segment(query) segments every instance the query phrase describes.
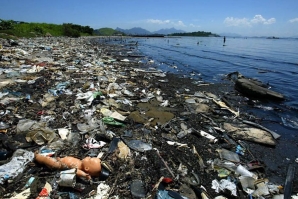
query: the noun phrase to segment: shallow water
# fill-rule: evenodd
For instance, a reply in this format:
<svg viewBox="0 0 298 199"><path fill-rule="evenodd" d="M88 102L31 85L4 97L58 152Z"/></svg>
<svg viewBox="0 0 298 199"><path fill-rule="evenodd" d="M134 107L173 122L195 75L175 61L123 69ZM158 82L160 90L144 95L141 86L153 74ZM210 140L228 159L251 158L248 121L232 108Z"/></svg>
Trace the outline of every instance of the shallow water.
<svg viewBox="0 0 298 199"><path fill-rule="evenodd" d="M138 41L138 50L154 61L153 65L165 71L190 76L201 79L208 82L220 82L229 73L237 71L246 77L255 78L269 85L272 90L282 93L287 98L283 103L267 102L262 102L252 109L252 111L264 116L268 120L281 124L290 129L298 129L298 98L297 85L296 81L298 76L298 54L296 50L298 46L298 39L277 39L255 38L227 38L224 46L223 43L223 38L209 37L211 38L199 37L182 37L180 38L144 38L132 39Z"/></svg>

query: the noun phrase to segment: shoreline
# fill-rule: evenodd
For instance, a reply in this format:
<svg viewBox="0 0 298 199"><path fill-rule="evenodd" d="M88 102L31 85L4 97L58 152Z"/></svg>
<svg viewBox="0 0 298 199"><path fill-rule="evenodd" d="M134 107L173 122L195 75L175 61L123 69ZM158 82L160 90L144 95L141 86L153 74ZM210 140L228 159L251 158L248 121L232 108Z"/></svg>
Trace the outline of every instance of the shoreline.
<svg viewBox="0 0 298 199"><path fill-rule="evenodd" d="M44 68L39 72L23 74L36 82L32 84L16 83L4 87L8 89L24 93L18 101L8 103L2 107L12 111L7 116L7 123L11 124L6 134L8 141L14 143L17 135L16 127L20 118L15 116L39 121L43 116L52 117L53 121L47 121L48 126L52 129L56 129L70 126L73 132L80 133L77 123L85 123L84 112L95 107L96 111L91 111L91 117L101 119L103 118L102 108L106 108L127 114L127 118L123 123L127 126L123 127L105 125L119 138L123 138L125 131L131 131L132 135L124 138L150 143L152 147L158 149L160 156L153 150L138 152L132 149L130 156L123 159L118 157L119 151L114 151L103 158L114 170L104 182L115 190L110 196L130 197L132 193L128 188L134 180L140 180L145 187L146 196L153 195L152 186L157 183L160 177L174 178L169 171L170 170L181 178L165 186L169 189L185 191L189 185L185 180L191 177L193 172L199 175L202 184L210 195L214 197L222 194L217 193L211 188L212 180L216 179L220 180L216 171L210 168L209 162L219 158L217 148L228 148L234 152L236 146L226 146L226 142L220 133L209 130L216 125L221 128L221 123L226 121L233 122L237 120L231 112L223 110L212 102L212 98L221 99L224 95L236 108L240 106L240 119L257 119L253 115L243 112L239 102L245 100L234 90L232 82L204 85L194 84L192 79L178 77L180 75L166 74L157 70L149 72L147 70L150 65L139 63L138 56L130 59L136 59L135 63L115 56L121 51L122 45L113 45L99 44L95 45L91 42L94 38L71 39L67 38L43 38L38 41L34 51L27 55L21 55L17 59L13 57L11 60L18 60L19 64L11 68L20 68L20 60L29 65L28 70L32 69L32 63ZM261 160L267 156L267 162L273 161L272 165L265 168L265 173L256 172L263 178L269 177L281 185L288 170L280 165L289 163L278 162L279 158L273 157L279 142L275 148L247 142L252 154ZM63 91L44 107L39 103L50 89L54 89L56 84L70 80L69 88L72 94ZM81 158L85 157L86 151L80 147L85 141L84 137L76 146L68 147L64 144L63 149L55 150L57 156L73 155ZM79 100L82 104L77 104L76 95L80 92L87 93L88 91L93 93L98 91L102 92L102 98L95 104L86 105L85 100ZM183 132L182 123L188 127L186 129L204 130L220 140L215 143L194 132L187 134L181 138L177 137L179 133ZM53 178L57 171L47 169L38 164L31 168L39 170L33 174L37 177L44 176L49 179ZM113 140L97 132L95 135L96 141L103 140L108 144L103 148L91 152L97 154L101 151L107 153ZM27 177L24 172L24 178L13 181L8 185L8 190L13 191L13 185L26 183ZM71 191L84 197L90 190L96 190L97 185L88 186L81 192ZM51 50L40 50L41 42L54 44L60 41L60 45L52 46ZM240 164L246 165L252 158L246 150L244 156L240 156L241 160ZM193 145L202 158L206 168L202 168L196 156L192 150ZM187 145L187 147L171 146L166 141L178 142ZM198 104L206 104L204 111L198 109ZM121 90L115 86L111 88L111 83L115 83L122 86ZM199 97L194 95L199 91L207 95ZM32 143L27 149L36 149L36 144ZM8 78L23 79L22 75ZM23 138L19 136L19 143L25 143ZM195 103L187 103L188 99L194 99ZM67 113L72 113L67 118L61 117ZM40 178L40 184L44 183L45 178ZM25 100L25 94L29 94L30 98ZM36 114L40 111L44 111L44 115ZM232 171L231 177L238 179ZM125 99L129 101L128 105L123 103ZM164 165L162 159L166 161L168 168ZM297 183L294 183L294 190L297 190ZM283 140L284 148L287 140ZM83 184L86 182L78 180L78 182ZM15 112L13 107L19 107ZM42 59L49 60L43 63ZM169 125L170 130L164 127ZM130 113L140 114L135 116ZM145 116L144 120L138 119ZM31 59L23 59L27 56ZM280 176L274 176L276 172ZM270 155L265 153L271 151ZM186 171L180 168L187 168ZM33 62L34 58L38 62ZM65 190L61 187L57 189ZM231 198L229 193L225 193Z"/></svg>

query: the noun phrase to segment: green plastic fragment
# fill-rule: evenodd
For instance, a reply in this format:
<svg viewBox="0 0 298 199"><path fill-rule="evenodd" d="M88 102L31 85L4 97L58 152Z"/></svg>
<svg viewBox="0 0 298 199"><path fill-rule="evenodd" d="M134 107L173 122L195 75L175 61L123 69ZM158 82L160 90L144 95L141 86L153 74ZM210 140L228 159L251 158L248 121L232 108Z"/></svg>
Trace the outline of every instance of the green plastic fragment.
<svg viewBox="0 0 298 199"><path fill-rule="evenodd" d="M221 178L228 177L226 176L230 175L231 172L228 170L224 168L221 168L217 170L218 172L218 176Z"/></svg>
<svg viewBox="0 0 298 199"><path fill-rule="evenodd" d="M102 94L102 92L100 91L95 92L93 93L93 97L96 98L97 96L101 96Z"/></svg>
<svg viewBox="0 0 298 199"><path fill-rule="evenodd" d="M115 118L109 117L103 117L102 120L104 123L105 124L107 124L117 126L125 126L125 124L119 122L114 119Z"/></svg>

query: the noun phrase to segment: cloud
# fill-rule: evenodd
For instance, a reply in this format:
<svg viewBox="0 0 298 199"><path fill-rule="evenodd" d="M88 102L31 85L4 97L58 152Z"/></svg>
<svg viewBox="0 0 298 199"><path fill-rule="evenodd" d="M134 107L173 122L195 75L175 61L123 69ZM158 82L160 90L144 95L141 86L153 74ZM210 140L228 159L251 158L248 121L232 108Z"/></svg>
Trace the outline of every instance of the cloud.
<svg viewBox="0 0 298 199"><path fill-rule="evenodd" d="M173 22L174 25L184 27L186 26L183 22L179 20L178 22Z"/></svg>
<svg viewBox="0 0 298 199"><path fill-rule="evenodd" d="M253 19L249 21L254 24L266 24L266 25L275 23L276 19L275 21L275 18L271 18L267 20L261 15L255 15Z"/></svg>
<svg viewBox="0 0 298 199"><path fill-rule="evenodd" d="M224 23L228 26L250 26L249 20L245 18L239 19L240 18L227 17L224 21Z"/></svg>
<svg viewBox="0 0 298 199"><path fill-rule="evenodd" d="M276 22L276 20L275 18L271 18L267 20L261 15L255 15L252 19L242 18L226 17L224 21L224 25L225 24L228 26L245 26L249 27L255 24L261 24L268 25L272 24Z"/></svg>
<svg viewBox="0 0 298 199"><path fill-rule="evenodd" d="M195 25L191 23L190 25L189 23L189 27L196 28L200 28L200 26L199 25Z"/></svg>
<svg viewBox="0 0 298 199"><path fill-rule="evenodd" d="M174 26L186 27L187 26L183 23L184 22L180 20L176 21L166 20L152 19L148 19L147 22L148 23L162 25L166 24L170 24Z"/></svg>
<svg viewBox="0 0 298 199"><path fill-rule="evenodd" d="M292 23L298 22L298 18L292 18L294 19L290 19L289 22Z"/></svg>
<svg viewBox="0 0 298 199"><path fill-rule="evenodd" d="M193 30L196 29L201 28L201 26L193 24L194 23L187 24L185 23L181 20L168 20L152 19L146 19L145 22L149 24L153 24L155 27L156 29L156 26L162 26L163 28L168 27L172 27L184 29L188 28ZM144 20L143 22L144 24Z"/></svg>
<svg viewBox="0 0 298 199"><path fill-rule="evenodd" d="M159 25L164 24L169 24L170 22L170 20L164 20L152 19L148 19L147 21L148 23L159 24Z"/></svg>
<svg viewBox="0 0 298 199"><path fill-rule="evenodd" d="M271 18L269 19L263 23L269 25L275 23L276 21L276 19L275 18Z"/></svg>

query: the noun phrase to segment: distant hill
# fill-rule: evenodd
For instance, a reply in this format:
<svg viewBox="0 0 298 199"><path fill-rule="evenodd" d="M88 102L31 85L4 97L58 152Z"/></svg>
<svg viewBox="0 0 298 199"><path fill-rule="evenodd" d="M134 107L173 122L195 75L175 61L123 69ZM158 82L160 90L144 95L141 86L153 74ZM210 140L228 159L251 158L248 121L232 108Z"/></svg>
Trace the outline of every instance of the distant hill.
<svg viewBox="0 0 298 199"><path fill-rule="evenodd" d="M161 34L166 35L176 33L184 33L186 32L182 30L178 30L174 28L170 28L168 29L161 29L157 31L154 31L153 34Z"/></svg>
<svg viewBox="0 0 298 199"><path fill-rule="evenodd" d="M129 35L166 35L176 33L184 33L186 32L182 30L178 30L174 28L165 29L161 29L157 31L151 32L145 29L139 27L135 27L130 29L122 29L118 27L115 30L122 32Z"/></svg>
<svg viewBox="0 0 298 199"><path fill-rule="evenodd" d="M223 37L223 36L230 37L242 37L242 35L234 33L220 33L219 35Z"/></svg>
<svg viewBox="0 0 298 199"><path fill-rule="evenodd" d="M152 34L151 32L145 29L139 27L135 27L130 29L122 29L118 27L114 30L122 32L128 35L148 35Z"/></svg>
<svg viewBox="0 0 298 199"><path fill-rule="evenodd" d="M120 35L124 35L126 34L120 31L116 30L115 30L111 28L102 28L94 30L93 34L95 35L104 36Z"/></svg>

